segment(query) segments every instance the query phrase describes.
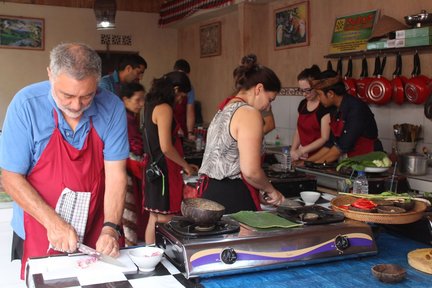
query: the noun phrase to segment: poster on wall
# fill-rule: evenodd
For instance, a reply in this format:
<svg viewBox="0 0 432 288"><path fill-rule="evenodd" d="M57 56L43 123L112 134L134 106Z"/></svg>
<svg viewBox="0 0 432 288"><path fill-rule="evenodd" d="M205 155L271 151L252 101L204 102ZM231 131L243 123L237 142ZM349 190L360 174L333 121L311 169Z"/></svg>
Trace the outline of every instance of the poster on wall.
<svg viewBox="0 0 432 288"><path fill-rule="evenodd" d="M200 57L204 57L217 56L221 54L221 22L217 22L205 25L200 27Z"/></svg>
<svg viewBox="0 0 432 288"><path fill-rule="evenodd" d="M40 18L35 18L11 16L0 15L0 48L28 49L31 50L44 50L44 19Z"/></svg>
<svg viewBox="0 0 432 288"><path fill-rule="evenodd" d="M294 4L274 11L274 30L275 48L276 50L280 49L291 48L309 45L309 29L310 25L309 20L309 1Z"/></svg>
<svg viewBox="0 0 432 288"><path fill-rule="evenodd" d="M366 50L367 46L367 39L371 36L374 25L379 17L379 9L365 12L336 18L331 41L330 53L340 53L358 51Z"/></svg>

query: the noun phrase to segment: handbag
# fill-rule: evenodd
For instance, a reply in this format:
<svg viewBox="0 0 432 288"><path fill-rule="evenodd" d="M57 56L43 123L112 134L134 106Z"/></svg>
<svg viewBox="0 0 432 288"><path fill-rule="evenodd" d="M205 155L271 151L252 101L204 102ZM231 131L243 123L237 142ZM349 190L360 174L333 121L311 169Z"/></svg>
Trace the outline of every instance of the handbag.
<svg viewBox="0 0 432 288"><path fill-rule="evenodd" d="M148 146L150 159L151 162L149 166L145 171L146 178L148 182L153 182L163 176L163 173L157 163L158 163L162 156L162 155L156 160L155 161L152 155L151 150L151 149L147 134L146 127L144 127L144 134L147 146Z"/></svg>

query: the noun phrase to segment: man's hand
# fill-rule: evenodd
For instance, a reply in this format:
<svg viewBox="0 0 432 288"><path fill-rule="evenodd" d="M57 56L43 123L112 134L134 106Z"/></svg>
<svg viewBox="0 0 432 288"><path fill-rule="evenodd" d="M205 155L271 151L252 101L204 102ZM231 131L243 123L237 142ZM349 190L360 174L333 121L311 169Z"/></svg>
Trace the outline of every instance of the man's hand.
<svg viewBox="0 0 432 288"><path fill-rule="evenodd" d="M96 246L96 250L101 253L110 256L114 257L118 257L120 255L119 250L119 246L118 239L119 237L116 230L110 227L104 226L106 227L103 227L100 235L98 240L97 241Z"/></svg>
<svg viewBox="0 0 432 288"><path fill-rule="evenodd" d="M50 243L53 247L53 249L62 252L72 253L72 252L76 251L77 247L78 240L78 236L75 230L71 225L66 222L58 215L47 227L47 236Z"/></svg>

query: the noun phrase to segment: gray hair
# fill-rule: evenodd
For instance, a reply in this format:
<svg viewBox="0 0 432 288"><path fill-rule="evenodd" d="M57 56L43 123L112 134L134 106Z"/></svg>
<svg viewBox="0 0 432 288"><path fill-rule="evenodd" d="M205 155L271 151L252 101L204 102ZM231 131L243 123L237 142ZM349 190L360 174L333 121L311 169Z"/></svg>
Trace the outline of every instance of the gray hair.
<svg viewBox="0 0 432 288"><path fill-rule="evenodd" d="M53 76L56 77L61 73L65 73L77 80L81 80L89 76L95 76L99 82L102 68L101 59L97 53L88 45L81 43L63 43L53 48L50 53L50 70Z"/></svg>

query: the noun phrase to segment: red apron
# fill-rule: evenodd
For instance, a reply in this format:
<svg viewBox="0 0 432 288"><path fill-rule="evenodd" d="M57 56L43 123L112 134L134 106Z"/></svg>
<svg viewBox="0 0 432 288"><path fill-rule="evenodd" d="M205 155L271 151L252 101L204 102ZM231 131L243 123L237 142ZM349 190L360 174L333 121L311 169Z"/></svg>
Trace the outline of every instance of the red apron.
<svg viewBox="0 0 432 288"><path fill-rule="evenodd" d="M103 150L103 143L93 126L90 118L90 130L81 151L77 149L64 140L58 127L58 116L56 110L53 110L55 125L52 135L45 149L42 153L40 158L31 172L27 177L27 180L34 188L49 206L55 208L59 197L64 188L67 187L76 192L80 191L87 192L91 192L91 197L84 239L85 244L95 248L104 220L103 204L104 200L105 180ZM49 254L59 254L51 248L48 252L49 242L47 236L47 230L35 219L30 215L24 212L24 225L26 236L23 247L23 255L21 271L21 278L24 279L24 272L27 259L31 257L42 256Z"/></svg>
<svg viewBox="0 0 432 288"><path fill-rule="evenodd" d="M316 113L318 106L313 112L305 114L299 114L297 123L297 127L299 135L300 140L300 144L304 147L308 145L321 137L321 127L318 121ZM312 156L316 151L312 151L308 153L308 157ZM307 110L306 106L308 102L305 102L304 110Z"/></svg>
<svg viewBox="0 0 432 288"><path fill-rule="evenodd" d="M353 156L366 154L374 151L374 144L376 139L371 139L361 136L357 139L357 140L354 147L352 151L347 152L348 157L353 157ZM335 119L337 118L332 117L330 124L330 127L334 136L338 139L343 133L345 121L341 120L341 118Z"/></svg>
<svg viewBox="0 0 432 288"><path fill-rule="evenodd" d="M187 128L187 96L182 98L180 102L175 104L173 111L174 113L174 117L175 121L179 124L181 129L182 129L184 135L187 136L188 131Z"/></svg>
<svg viewBox="0 0 432 288"><path fill-rule="evenodd" d="M175 212L180 211L181 205L183 198L183 187L184 183L183 178L181 173L182 167L167 157L165 157L168 173L168 184L170 196L169 198L170 204L170 211ZM173 145L176 150L181 157L184 155L183 150L182 142L179 136L178 130L180 129L179 123L174 130L172 135L173 139Z"/></svg>

